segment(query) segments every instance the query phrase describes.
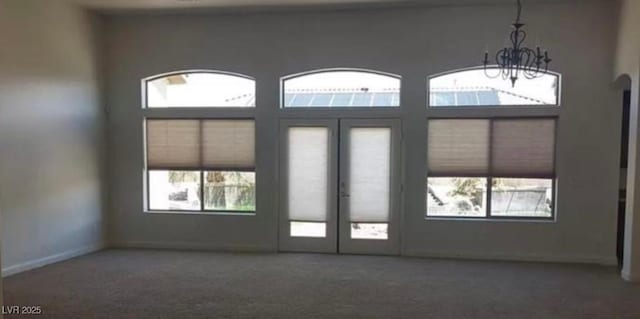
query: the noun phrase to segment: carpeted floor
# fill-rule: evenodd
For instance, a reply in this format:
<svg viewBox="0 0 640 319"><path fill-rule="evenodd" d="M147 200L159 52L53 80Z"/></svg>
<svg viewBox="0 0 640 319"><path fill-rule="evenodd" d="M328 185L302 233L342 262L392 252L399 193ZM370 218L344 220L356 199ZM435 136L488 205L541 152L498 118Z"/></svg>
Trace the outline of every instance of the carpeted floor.
<svg viewBox="0 0 640 319"><path fill-rule="evenodd" d="M640 318L640 286L622 282L615 268L594 266L431 259L395 257L306 254L242 254L148 250L107 250L4 278L5 305L41 305L43 314L39 316L24 316L20 318L260 318L345 318L512 319L609 319Z"/></svg>

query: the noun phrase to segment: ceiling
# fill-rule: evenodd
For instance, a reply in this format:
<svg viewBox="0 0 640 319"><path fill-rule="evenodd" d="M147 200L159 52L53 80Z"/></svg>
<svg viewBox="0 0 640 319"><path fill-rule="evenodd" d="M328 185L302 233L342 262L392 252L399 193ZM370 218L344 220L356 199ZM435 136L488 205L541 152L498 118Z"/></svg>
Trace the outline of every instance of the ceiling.
<svg viewBox="0 0 640 319"><path fill-rule="evenodd" d="M116 10L127 9L177 9L200 8L227 8L250 7L294 7L328 5L346 5L369 4L393 4L406 3L432 5L454 5L511 3L515 4L515 0L67 0L89 8L96 9ZM526 2L557 2L576 1L578 0L527 0Z"/></svg>

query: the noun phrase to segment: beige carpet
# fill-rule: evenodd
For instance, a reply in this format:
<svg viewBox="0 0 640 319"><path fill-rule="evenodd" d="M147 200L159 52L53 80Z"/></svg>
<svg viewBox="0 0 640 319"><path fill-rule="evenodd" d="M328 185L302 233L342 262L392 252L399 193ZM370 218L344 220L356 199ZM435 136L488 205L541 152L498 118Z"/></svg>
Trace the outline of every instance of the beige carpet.
<svg viewBox="0 0 640 319"><path fill-rule="evenodd" d="M5 305L41 305L43 314L39 316L23 316L19 318L301 318L414 318L437 319L549 319L553 318L580 319L640 319L640 286L626 283L620 279L615 268L597 266L473 261L391 257L308 254L239 254L142 250L107 250L5 278Z"/></svg>

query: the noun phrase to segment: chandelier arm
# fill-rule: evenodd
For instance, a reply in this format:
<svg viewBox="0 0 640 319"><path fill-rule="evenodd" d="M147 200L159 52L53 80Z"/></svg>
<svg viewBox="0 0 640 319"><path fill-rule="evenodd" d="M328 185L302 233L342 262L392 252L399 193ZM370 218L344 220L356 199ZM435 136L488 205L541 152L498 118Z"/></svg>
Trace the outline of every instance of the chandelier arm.
<svg viewBox="0 0 640 319"><path fill-rule="evenodd" d="M498 78L500 75L500 71L494 75L491 75L486 67L484 69L484 73L487 78L494 79Z"/></svg>
<svg viewBox="0 0 640 319"><path fill-rule="evenodd" d="M497 65L501 68L503 68L505 64L504 63L504 51L507 49L505 48L502 49L496 52L495 58L496 64ZM503 58L502 60L500 59Z"/></svg>
<svg viewBox="0 0 640 319"><path fill-rule="evenodd" d="M484 65L484 73L487 78L494 79L500 76L500 72L498 67L498 71L495 75L491 75L489 72L490 67L488 67L489 65L488 66L489 61L488 58L485 58Z"/></svg>
<svg viewBox="0 0 640 319"><path fill-rule="evenodd" d="M521 37L520 38L520 42L516 45L519 47L521 47L528 35L527 34L523 29L520 29L518 30Z"/></svg>
<svg viewBox="0 0 640 319"><path fill-rule="evenodd" d="M536 77L537 68L536 59L536 52L528 48L523 49L523 54L526 54L526 60L524 64L524 72L526 77L530 79Z"/></svg>
<svg viewBox="0 0 640 319"><path fill-rule="evenodd" d="M501 68L502 78L506 80L508 78L509 74L509 67L511 63L511 52L509 48L505 48L500 51L499 52L501 59L502 59L500 64L499 64Z"/></svg>
<svg viewBox="0 0 640 319"><path fill-rule="evenodd" d="M537 61L537 55L535 51L531 49L527 48L526 49L527 57L527 61L525 65L525 69L524 74L527 79L533 79L538 77L539 65Z"/></svg>
<svg viewBox="0 0 640 319"><path fill-rule="evenodd" d="M536 51L532 50L531 51L534 58L532 62L535 66L535 70L534 75L536 78L541 76L543 72L541 74L540 68L542 64L537 50L539 50L540 49L536 49Z"/></svg>
<svg viewBox="0 0 640 319"><path fill-rule="evenodd" d="M529 69L530 59L530 55L528 51L528 48L523 48L525 49L522 49L520 54L521 58L520 61L522 62L520 63L522 66L522 71L525 75L526 76Z"/></svg>

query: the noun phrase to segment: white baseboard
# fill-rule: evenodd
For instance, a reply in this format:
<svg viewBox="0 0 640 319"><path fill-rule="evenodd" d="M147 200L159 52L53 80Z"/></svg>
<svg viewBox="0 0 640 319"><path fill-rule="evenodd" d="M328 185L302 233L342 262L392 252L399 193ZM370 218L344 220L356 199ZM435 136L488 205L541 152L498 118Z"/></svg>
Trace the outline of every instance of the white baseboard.
<svg viewBox="0 0 640 319"><path fill-rule="evenodd" d="M543 262L566 263L596 264L600 265L613 266L617 265L617 258L614 256L608 257L585 255L552 255L530 254L516 254L472 252L436 252L412 250L405 250L403 254L405 256L422 257L443 258L462 259L485 260L517 261L530 262Z"/></svg>
<svg viewBox="0 0 640 319"><path fill-rule="evenodd" d="M523 254L479 253L475 252L430 252L409 250L405 250L402 256L421 257L443 258L466 259L489 260L539 262L574 263L596 264L609 266L613 266L617 265L617 258L614 256L608 258L600 256L568 255L559 256L555 255ZM179 250L191 250L212 251L235 252L278 252L277 248L267 245L237 245L190 242L141 241L128 241L126 242L115 242L109 247L118 248L164 249Z"/></svg>
<svg viewBox="0 0 640 319"><path fill-rule="evenodd" d="M83 247L79 249L71 250L56 254L33 260L2 268L2 277L8 276L40 267L65 260L90 253L104 249L106 247L105 243L96 243L96 244Z"/></svg>
<svg viewBox="0 0 640 319"><path fill-rule="evenodd" d="M621 272L621 277L626 281L634 283L640 282L640 276L633 276L628 270L624 269Z"/></svg>
<svg viewBox="0 0 640 319"><path fill-rule="evenodd" d="M153 241L128 241L124 242L117 242L111 243L110 248L130 248L153 249L184 250L214 251L229 252L278 252L275 247L264 245L245 245L223 244L216 244L196 242L175 242Z"/></svg>

